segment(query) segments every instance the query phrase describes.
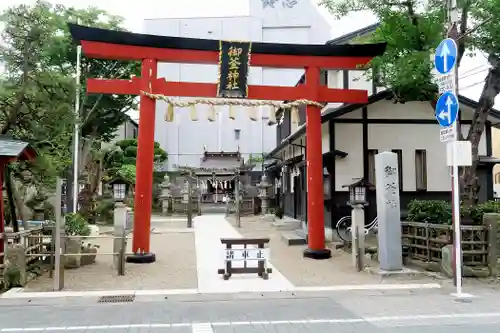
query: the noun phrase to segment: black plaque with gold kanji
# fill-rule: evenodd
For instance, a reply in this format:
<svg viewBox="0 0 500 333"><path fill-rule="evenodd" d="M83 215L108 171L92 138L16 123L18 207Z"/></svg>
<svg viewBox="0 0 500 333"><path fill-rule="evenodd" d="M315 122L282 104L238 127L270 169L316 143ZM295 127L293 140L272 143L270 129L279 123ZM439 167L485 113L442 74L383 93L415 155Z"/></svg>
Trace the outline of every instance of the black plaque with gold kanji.
<svg viewBox="0 0 500 333"><path fill-rule="evenodd" d="M248 80L249 64L251 53L251 43L246 42L220 41L219 60L219 72L218 93L218 97L231 98L246 98L248 94Z"/></svg>

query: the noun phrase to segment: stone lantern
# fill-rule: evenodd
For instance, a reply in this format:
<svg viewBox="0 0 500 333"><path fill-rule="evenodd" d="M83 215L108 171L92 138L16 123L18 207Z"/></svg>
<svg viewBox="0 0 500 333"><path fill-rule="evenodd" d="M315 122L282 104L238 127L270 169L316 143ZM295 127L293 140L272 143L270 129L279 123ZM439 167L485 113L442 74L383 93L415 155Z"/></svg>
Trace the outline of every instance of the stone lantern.
<svg viewBox="0 0 500 333"><path fill-rule="evenodd" d="M267 175L264 173L262 176L260 183L256 187L259 188L259 196L258 196L261 200L261 210L263 217L271 222L275 219L272 215L269 215L270 198L269 193L269 189L273 185L269 183Z"/></svg>
<svg viewBox="0 0 500 333"><path fill-rule="evenodd" d="M162 208L162 213L163 215L167 215L169 210L169 203L172 196L171 192L172 186L168 175L166 174L163 181L159 186L161 190L160 197Z"/></svg>

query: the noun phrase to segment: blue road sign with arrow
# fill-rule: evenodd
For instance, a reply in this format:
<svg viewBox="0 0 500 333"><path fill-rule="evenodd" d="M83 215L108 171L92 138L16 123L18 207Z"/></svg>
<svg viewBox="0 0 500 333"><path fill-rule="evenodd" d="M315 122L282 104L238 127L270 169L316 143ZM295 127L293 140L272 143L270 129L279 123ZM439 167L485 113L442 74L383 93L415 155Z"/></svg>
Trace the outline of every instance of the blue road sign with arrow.
<svg viewBox="0 0 500 333"><path fill-rule="evenodd" d="M447 91L441 95L437 102L436 107L436 117L439 124L443 127L448 127L455 123L458 114L459 108L459 104L458 100L456 96L453 92Z"/></svg>
<svg viewBox="0 0 500 333"><path fill-rule="evenodd" d="M436 70L441 74L446 74L450 72L453 68L456 62L457 56L457 45L453 39L447 38L442 41L437 48L435 54L434 58L435 66Z"/></svg>

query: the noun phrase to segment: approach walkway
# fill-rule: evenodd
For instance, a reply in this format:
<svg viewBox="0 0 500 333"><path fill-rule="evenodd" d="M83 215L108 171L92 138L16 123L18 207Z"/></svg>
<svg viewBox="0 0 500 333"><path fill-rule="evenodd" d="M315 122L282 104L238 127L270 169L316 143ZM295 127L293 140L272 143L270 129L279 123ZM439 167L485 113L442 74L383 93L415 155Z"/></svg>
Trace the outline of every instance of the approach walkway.
<svg viewBox="0 0 500 333"><path fill-rule="evenodd" d="M269 280L264 280L256 274L233 274L229 280L223 280L222 276L217 273L218 268L224 268L224 251L225 246L220 242L220 238L242 238L242 236L225 218L223 214L197 216L194 221L198 285L199 292L204 293L235 292L262 292L291 290L295 287L271 264L269 266L273 271L269 276ZM270 260L272 263L272 252Z"/></svg>

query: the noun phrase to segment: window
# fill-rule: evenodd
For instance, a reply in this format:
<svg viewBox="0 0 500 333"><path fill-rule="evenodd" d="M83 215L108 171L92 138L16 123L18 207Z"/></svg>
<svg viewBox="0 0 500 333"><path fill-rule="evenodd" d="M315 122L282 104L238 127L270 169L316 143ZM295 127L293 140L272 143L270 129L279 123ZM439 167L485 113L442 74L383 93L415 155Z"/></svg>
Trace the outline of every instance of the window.
<svg viewBox="0 0 500 333"><path fill-rule="evenodd" d="M324 195L325 197L329 197L330 195L330 176L326 175L324 175L323 178L323 185Z"/></svg>
<svg viewBox="0 0 500 333"><path fill-rule="evenodd" d="M320 85L323 86L327 86L328 84L328 70L321 70L320 77Z"/></svg>
<svg viewBox="0 0 500 333"><path fill-rule="evenodd" d="M239 140L240 138L241 130L239 129L235 129L234 132L234 136L235 140Z"/></svg>
<svg viewBox="0 0 500 333"><path fill-rule="evenodd" d="M427 169L426 150L415 150L415 164L416 186L416 190L419 191L426 191L427 189Z"/></svg>
<svg viewBox="0 0 500 333"><path fill-rule="evenodd" d="M378 153L378 150L374 149L370 149L369 151L368 149L368 178L369 179L365 180L374 185L375 185L376 180L375 171L375 157Z"/></svg>
<svg viewBox="0 0 500 333"><path fill-rule="evenodd" d="M133 128L133 137L134 139L137 138L137 134L138 134L137 128Z"/></svg>
<svg viewBox="0 0 500 333"><path fill-rule="evenodd" d="M400 149L396 149L391 151L397 155L398 172L399 178L399 188L401 192L403 188L403 171L402 154L402 150Z"/></svg>

